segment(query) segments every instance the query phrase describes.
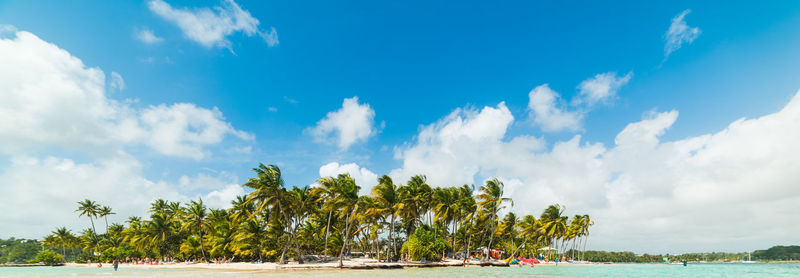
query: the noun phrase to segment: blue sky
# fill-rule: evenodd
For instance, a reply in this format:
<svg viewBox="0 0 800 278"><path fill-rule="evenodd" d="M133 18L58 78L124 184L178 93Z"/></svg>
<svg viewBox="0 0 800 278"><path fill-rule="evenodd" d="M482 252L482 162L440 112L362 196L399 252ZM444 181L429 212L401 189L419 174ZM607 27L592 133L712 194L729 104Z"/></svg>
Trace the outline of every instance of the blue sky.
<svg viewBox="0 0 800 278"><path fill-rule="evenodd" d="M560 175L587 175L585 185L606 198L595 202L570 193L583 190L558 191L570 187L556 176L543 185L513 167L523 160L484 157L496 147L519 141L543 165L559 165L557 145L577 139L577 150L603 146L577 165L612 164L606 160L626 127L643 120L678 117L656 134L660 143L676 142L722 132L739 118L752 119L778 112L790 102L799 88L800 6L794 1L699 3L695 1L643 2L458 2L405 1L396 3L363 2L167 1L1 1L0 23L15 28L3 38L14 38L14 32L28 32L80 59L86 68L99 68L106 77L104 96L136 114L162 104L167 111L177 103L186 103L207 111L218 109L218 116L208 116L223 123L220 139L192 143L206 155L198 158L141 136L99 151L93 146L74 147L71 142L49 141L16 148L25 138L5 142L11 150L0 152L0 179L17 188L36 185L7 182L20 171L19 160L55 158L89 167L123 159L138 179L175 189L176 198L204 196L250 178L249 170L260 162L279 164L289 185L307 185L319 178L323 164L336 173L352 162L365 178L388 173L401 180L420 166L437 186L452 186L465 182L480 183L488 176L504 177L516 196L525 199L527 192L550 191L527 204L517 205L515 210L537 214L549 203L564 203L572 213L598 213L606 223L620 220L611 216L628 207L614 205L615 195L606 191L627 174L636 178L635 169L611 165L594 184L592 171L578 168ZM598 224L600 235L596 248L659 252L755 248L800 239L782 234L745 235L735 232L719 242L651 245L642 242L669 231L641 215L638 224L649 227L630 232L630 237L642 239L619 245L613 231ZM153 5L165 5L172 11L239 16L232 4L257 21L215 37L211 34L192 36L173 14L159 12ZM457 121L468 122L486 114L487 124L466 137L488 136L468 144L482 150L464 156L443 141L445 127ZM319 124L351 97L357 97L352 120L363 120L365 125L345 147L334 120L327 134ZM552 130L553 122L532 109L532 90L545 84L560 102L548 107L579 118L578 122ZM680 23L698 31L666 57L667 33L674 19L689 9ZM604 92L603 99L591 104L579 85L604 73L620 83ZM40 236L39 227L17 222L0 235ZM665 223L694 223L688 213L662 216ZM476 162L447 166L433 158L450 155L457 161ZM112 71L123 77L124 89L111 87ZM208 187L181 186L183 178L190 183L205 179ZM437 172L456 173L467 178L437 177ZM430 144L417 139L437 134ZM150 42L140 37L144 30L152 34ZM265 38L274 28L278 41ZM511 166L486 166L483 160ZM745 237L745 247L731 244ZM712 231L732 228L720 223ZM642 186L642 192L659 192ZM112 189L127 185L107 184Z"/></svg>

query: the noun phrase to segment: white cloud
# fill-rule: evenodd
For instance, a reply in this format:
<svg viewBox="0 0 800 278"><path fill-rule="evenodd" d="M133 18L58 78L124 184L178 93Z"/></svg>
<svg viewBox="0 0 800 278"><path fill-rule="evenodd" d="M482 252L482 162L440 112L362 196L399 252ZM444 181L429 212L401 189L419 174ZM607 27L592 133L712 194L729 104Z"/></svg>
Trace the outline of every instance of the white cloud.
<svg viewBox="0 0 800 278"><path fill-rule="evenodd" d="M555 132L564 130L575 131L581 129L581 121L583 117L583 113L576 111L569 111L567 106L558 93L549 88L548 84L544 84L537 87L529 92L529 101L528 108L532 113L533 119L535 124L539 125L542 130L548 132Z"/></svg>
<svg viewBox="0 0 800 278"><path fill-rule="evenodd" d="M615 96L620 87L628 83L632 76L632 73L629 73L624 76L619 77L615 72L599 73L592 78L582 81L579 86L578 85L580 98L575 99L580 103L584 102L591 106L599 102L602 103L606 103Z"/></svg>
<svg viewBox="0 0 800 278"><path fill-rule="evenodd" d="M515 198L515 211L538 215L548 204L559 203L567 205L568 214L587 213L596 221L589 244L591 249L626 250L645 252L680 252L718 250L741 251L800 241L796 231L800 224L785 220L794 218L800 191L795 182L800 178L800 130L800 91L781 111L755 119L739 119L720 132L672 141L660 141L662 137L677 119L678 111L647 114L642 121L632 123L619 132L613 146L607 147L600 143L581 142L581 136L554 143L551 148L545 148L544 140L523 135L508 138L506 130L514 120L502 105L484 108L480 111L458 109L443 119L423 129L414 143L396 149L396 156L403 161L403 167L392 171L392 177L402 180L413 174L426 174L433 185L448 186L466 183L480 183L484 178L495 176L506 182L506 195ZM461 132L461 127L485 126ZM760 227L756 229L742 229L742 227Z"/></svg>
<svg viewBox="0 0 800 278"><path fill-rule="evenodd" d="M336 162L332 162L320 167L319 172L320 177L338 176L340 174L349 174L361 188L360 189L359 194L364 195L370 194L371 190L377 183L378 176L373 172L354 163L340 164Z"/></svg>
<svg viewBox="0 0 800 278"><path fill-rule="evenodd" d="M690 44L700 35L701 31L698 27L689 27L683 18L692 10L686 9L672 19L672 22L664 37L666 42L664 49L665 53L665 60L670 54L683 46L683 44Z"/></svg>
<svg viewBox="0 0 800 278"><path fill-rule="evenodd" d="M200 174L195 177L183 177L177 182L144 178L142 163L126 152L130 147L147 146L165 155L200 159L209 154L208 147L218 144L229 134L249 142L253 135L234 129L217 108L207 109L188 103L149 106L141 109L133 106L134 100L117 101L109 98L107 90L121 90L125 85L121 76L113 71L108 79L102 69L85 67L81 60L55 45L44 41L29 32L15 30L13 35L0 38L0 104L0 190L0 211L13 213L0 213L0 238L12 236L40 237L59 226L66 226L77 232L88 225L73 212L77 201L88 198L110 206L118 212L109 221L122 221L129 215L141 215L147 210L149 202L156 198L184 201L201 197L212 207L224 207L235 195L243 193L234 176L223 172L216 177ZM38 153L76 154L76 159Z"/></svg>
<svg viewBox="0 0 800 278"><path fill-rule="evenodd" d="M234 129L230 123L225 122L221 112L215 107L211 109L200 108L190 103L178 103L170 106L162 105L148 107L141 112L141 122L145 130L149 131L146 144L162 154L200 159L205 156L204 146L220 143L226 135L230 134L244 140L253 140L254 136L248 133Z"/></svg>
<svg viewBox="0 0 800 278"><path fill-rule="evenodd" d="M232 0L223 0L220 6L216 6L211 9L204 7L191 10L184 8L178 10L162 0L151 0L148 4L149 9L160 17L177 25L183 32L186 37L206 47L221 47L231 49L231 43L227 37L238 31L248 36L260 35L270 47L279 44L276 30L272 27L268 33L259 30L259 20L253 17L249 11L243 9Z"/></svg>
<svg viewBox="0 0 800 278"><path fill-rule="evenodd" d="M125 89L126 87L124 80L122 76L116 72L111 72L110 84L109 85L110 89L113 90L120 91Z"/></svg>
<svg viewBox="0 0 800 278"><path fill-rule="evenodd" d="M134 30L134 37L142 42L146 43L147 44L154 44L159 43L163 41L163 38L159 37L151 30L146 28L144 28L140 29Z"/></svg>
<svg viewBox="0 0 800 278"><path fill-rule="evenodd" d="M375 111L367 104L358 104L358 97L344 99L342 108L336 111L328 112L324 118L317 122L316 126L307 130L314 138L318 142L328 142L334 139L341 150L345 150L355 143L361 141L365 141L376 133L374 126L374 121Z"/></svg>
<svg viewBox="0 0 800 278"><path fill-rule="evenodd" d="M165 155L201 159L208 155L205 147L220 143L228 134L246 140L253 140L253 135L235 129L227 122L217 108L205 109L186 102L167 106L163 104L140 109L133 107L129 101L120 102L107 97L105 73L98 68L88 68L78 58L71 56L68 52L25 31L19 31L15 37L0 40L0 78L0 115L0 153L15 154L26 151L53 147L98 153L114 152L126 145L144 144ZM121 89L125 87L123 79L119 74L112 72L109 89Z"/></svg>
<svg viewBox="0 0 800 278"><path fill-rule="evenodd" d="M614 72L607 72L598 74L581 82L578 87L579 93L569 102L565 101L560 94L550 88L548 84L540 85L529 92L529 98L528 109L535 125L539 126L542 131L549 132L570 131L574 132L582 129L582 120L598 103L605 104L610 104L620 88L629 82L633 74L632 72L620 77Z"/></svg>
<svg viewBox="0 0 800 278"><path fill-rule="evenodd" d="M0 232L0 238L14 237L42 237L57 227L65 226L77 232L89 227L88 219L79 217L74 211L77 206L76 202L87 198L112 207L117 214L109 217L109 223L122 222L129 216L145 216L151 201L158 198L184 202L201 197L211 208L227 208L235 196L244 194L242 187L236 183L235 177L229 178L224 177L217 178L200 175L196 178L182 178L179 184L163 181L153 181L143 177L141 163L124 153L120 153L110 158L91 163L78 163L70 159L54 157L37 158L29 156L17 156L11 159L11 164L0 172L0 211L12 212L0 214L0 223L4 224ZM213 191L207 194L199 193L185 193L182 182L199 182ZM98 231L104 231L104 225L96 221Z"/></svg>

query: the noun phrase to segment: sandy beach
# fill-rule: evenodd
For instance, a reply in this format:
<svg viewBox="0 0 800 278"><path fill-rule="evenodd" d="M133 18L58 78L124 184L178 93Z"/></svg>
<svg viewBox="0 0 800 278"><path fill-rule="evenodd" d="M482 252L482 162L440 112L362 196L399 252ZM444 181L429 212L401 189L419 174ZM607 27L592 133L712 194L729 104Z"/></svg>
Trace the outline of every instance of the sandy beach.
<svg viewBox="0 0 800 278"><path fill-rule="evenodd" d="M217 264L213 263L171 263L154 265L146 264L120 264L120 268L153 269L201 269L224 270L304 270L327 269L339 269L337 260L325 263L309 263L299 264L296 262L291 262L287 264L278 264L273 262L261 263L239 262ZM388 269L411 268L454 267L463 267L463 261L450 259L442 262L420 263L416 262L406 263L395 262L391 263L379 262L373 259L353 259L343 261L343 269ZM472 261L469 267L497 266L504 267L503 262L499 261L493 261L491 265L486 264L482 265L477 261ZM64 266L73 267L78 267L97 268L97 263L87 264L68 263ZM535 267L544 266L555 266L556 263L546 263L536 264ZM583 265L572 263L561 263L560 265ZM111 267L111 264L103 264L103 267Z"/></svg>

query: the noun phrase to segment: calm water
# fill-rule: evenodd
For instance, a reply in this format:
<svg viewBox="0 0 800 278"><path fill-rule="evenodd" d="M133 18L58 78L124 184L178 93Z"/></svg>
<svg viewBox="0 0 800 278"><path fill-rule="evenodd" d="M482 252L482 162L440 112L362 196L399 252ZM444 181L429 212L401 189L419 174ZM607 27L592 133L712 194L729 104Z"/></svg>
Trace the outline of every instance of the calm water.
<svg viewBox="0 0 800 278"><path fill-rule="evenodd" d="M105 277L114 276L137 277L302 277L314 276L319 277L345 277L349 278L368 277L423 277L427 278L450 277L800 277L800 264L777 264L691 264L687 267L677 265L655 264L624 264L606 265L527 267L491 268L440 268L384 270L340 270L302 271L232 271L210 270L166 270L126 269L122 267L116 274L110 269L55 267L10 268L0 267L0 277Z"/></svg>

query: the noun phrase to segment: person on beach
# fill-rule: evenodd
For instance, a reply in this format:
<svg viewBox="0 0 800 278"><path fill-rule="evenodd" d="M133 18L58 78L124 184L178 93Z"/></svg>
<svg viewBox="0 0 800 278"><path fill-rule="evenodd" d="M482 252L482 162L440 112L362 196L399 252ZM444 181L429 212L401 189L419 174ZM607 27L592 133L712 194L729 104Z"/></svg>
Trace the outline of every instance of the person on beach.
<svg viewBox="0 0 800 278"><path fill-rule="evenodd" d="M119 260L115 259L112 263L114 270L115 271L117 271L119 264L120 263Z"/></svg>
<svg viewBox="0 0 800 278"><path fill-rule="evenodd" d="M99 262L98 261L97 268L102 268L102 264L103 263Z"/></svg>

